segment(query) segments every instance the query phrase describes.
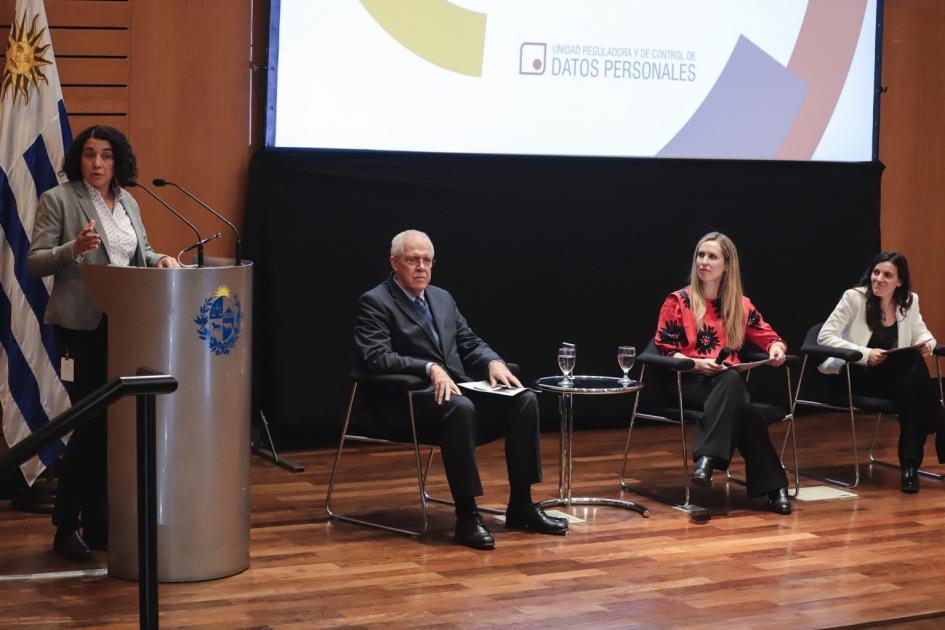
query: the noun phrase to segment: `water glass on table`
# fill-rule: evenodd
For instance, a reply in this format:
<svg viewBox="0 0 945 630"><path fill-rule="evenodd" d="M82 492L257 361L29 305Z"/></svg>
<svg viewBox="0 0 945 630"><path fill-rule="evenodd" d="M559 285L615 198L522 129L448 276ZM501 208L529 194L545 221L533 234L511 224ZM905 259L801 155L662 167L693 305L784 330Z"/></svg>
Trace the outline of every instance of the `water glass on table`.
<svg viewBox="0 0 945 630"><path fill-rule="evenodd" d="M559 368L562 373L564 382L570 382L576 361L576 349L571 346L563 346L558 349L557 359Z"/></svg>
<svg viewBox="0 0 945 630"><path fill-rule="evenodd" d="M636 353L636 348L632 346L618 346L617 353L617 359L618 365L623 372L623 376L620 382L627 385L630 381L628 374L635 361Z"/></svg>

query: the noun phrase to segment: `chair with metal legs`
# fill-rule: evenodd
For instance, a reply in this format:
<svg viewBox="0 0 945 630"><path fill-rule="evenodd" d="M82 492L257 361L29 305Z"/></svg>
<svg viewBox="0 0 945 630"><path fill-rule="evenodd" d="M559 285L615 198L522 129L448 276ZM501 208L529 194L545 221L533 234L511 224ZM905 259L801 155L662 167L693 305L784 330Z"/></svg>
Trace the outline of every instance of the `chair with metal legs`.
<svg viewBox="0 0 945 630"><path fill-rule="evenodd" d="M429 380L411 375L371 375L356 370L351 373L352 386L339 444L330 476L325 504L329 518L398 533L422 537L429 529L428 503L432 502L447 505L455 505L452 500L431 496L426 489L426 483L432 462L439 445L419 439L414 412L414 395L430 386ZM422 526L418 531L342 514L333 508L332 497L346 441L376 444L410 446L414 455ZM350 433L353 415L364 422L358 433ZM503 515L504 511L491 508L479 507L480 512ZM517 366L509 364L510 369L517 372ZM428 453L422 456L421 449L428 449Z"/></svg>
<svg viewBox="0 0 945 630"><path fill-rule="evenodd" d="M627 437L623 462L620 474L620 483L623 489L651 498L688 512L703 511L703 507L691 503L691 489L689 471L689 458L686 425L698 422L703 411L684 408L682 389L682 373L693 369L695 364L692 360L664 356L659 353L652 339L636 360L641 365L640 380L642 384L648 371L660 370L673 374L675 381L674 407L659 409L657 413L638 412L639 394L635 402ZM626 476L629 464L631 439L636 418L679 424L684 490L683 502L676 501L642 487L638 484L631 485ZM782 461L789 436L791 438L794 463L797 471L797 458L796 443L793 438L792 391L790 365L796 365L799 360L796 356L789 355L784 365L787 385L787 407L753 401L752 405L770 425L783 421L789 422L780 453ZM768 354L746 351L739 352L742 360L748 362L766 358ZM727 473L727 480L743 485L744 481ZM799 489L799 477L795 474L795 497Z"/></svg>
<svg viewBox="0 0 945 630"><path fill-rule="evenodd" d="M856 350L821 345L816 342L823 322L811 326L808 331L801 349L803 360L801 371L795 395L795 411L798 405L808 406L827 410L847 412L850 418L853 465L853 480L838 479L801 472L804 476L848 488L856 488L860 481L860 471L856 435L855 418L857 412L875 413L877 417L873 430L869 447L869 462L899 469L900 465L878 459L874 454L875 442L883 415L896 415L896 402L890 399L854 394L852 390L851 366L861 359L862 353ZM843 378L846 396L839 400L821 401L801 398L801 390L809 360L814 362L814 366L829 358L838 358L845 362L840 375L827 378ZM932 351L936 358L936 369L941 401L942 397L942 382L940 364L940 359L945 353L945 346L939 345ZM918 474L937 479L945 479L945 475L920 469Z"/></svg>
<svg viewBox="0 0 945 630"><path fill-rule="evenodd" d="M817 340L823 321L812 326L808 331L800 349L803 359L794 398L794 415L798 406L806 406L822 409L848 412L850 421L853 464L853 480L849 481L805 473L797 469L797 473L821 481L848 488L855 488L860 482L860 472L856 437L855 416L850 371L850 365L862 358L862 353L857 350L820 345ZM847 398L847 405L843 406L839 401L822 401L801 398L801 390L809 362L813 362L814 366L830 358L838 358L845 362L842 375L837 377L845 379Z"/></svg>

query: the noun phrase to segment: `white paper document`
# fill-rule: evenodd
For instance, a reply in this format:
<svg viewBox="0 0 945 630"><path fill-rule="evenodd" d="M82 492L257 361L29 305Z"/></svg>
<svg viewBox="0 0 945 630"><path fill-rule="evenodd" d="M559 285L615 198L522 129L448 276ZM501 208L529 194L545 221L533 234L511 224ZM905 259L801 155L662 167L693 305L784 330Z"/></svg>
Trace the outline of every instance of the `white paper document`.
<svg viewBox="0 0 945 630"><path fill-rule="evenodd" d="M507 387L500 384L493 388L489 381L483 380L484 381L466 382L458 383L459 386L469 390L506 396L514 396L526 390L522 387Z"/></svg>
<svg viewBox="0 0 945 630"><path fill-rule="evenodd" d="M752 369L752 368L770 363L772 359L770 357L765 359L757 361L741 363L737 365L732 366L728 366L728 369L732 369L739 372L743 372Z"/></svg>

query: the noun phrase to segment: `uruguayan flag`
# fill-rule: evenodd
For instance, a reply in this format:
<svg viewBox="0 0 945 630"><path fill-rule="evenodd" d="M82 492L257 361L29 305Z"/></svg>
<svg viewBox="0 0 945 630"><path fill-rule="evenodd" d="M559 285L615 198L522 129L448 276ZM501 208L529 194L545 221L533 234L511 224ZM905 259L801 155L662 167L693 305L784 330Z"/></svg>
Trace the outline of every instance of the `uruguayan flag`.
<svg viewBox="0 0 945 630"><path fill-rule="evenodd" d="M60 183L58 177L65 151L71 142L71 133L65 109L46 16L42 0L18 0L11 26L0 88L0 254L0 399L2 405L3 433L9 445L16 443L68 408L69 400L59 376L59 360L52 329L42 323L53 279L32 278L26 271L26 262L39 195ZM53 463L63 447L57 441L22 467L25 478L31 484L45 467Z"/></svg>

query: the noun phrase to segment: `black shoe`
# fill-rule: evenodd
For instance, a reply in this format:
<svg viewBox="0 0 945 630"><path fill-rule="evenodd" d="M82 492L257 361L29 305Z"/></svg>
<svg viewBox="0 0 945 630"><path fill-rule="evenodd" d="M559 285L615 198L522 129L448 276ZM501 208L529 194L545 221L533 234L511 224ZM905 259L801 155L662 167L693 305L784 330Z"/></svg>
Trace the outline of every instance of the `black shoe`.
<svg viewBox="0 0 945 630"><path fill-rule="evenodd" d="M455 538L458 543L476 549L492 549L496 546L493 534L485 525L478 511L474 511L471 515L467 516L457 517L455 529Z"/></svg>
<svg viewBox="0 0 945 630"><path fill-rule="evenodd" d="M53 550L59 555L70 560L82 562L87 562L91 560L92 552L80 535L78 531L58 529L54 537Z"/></svg>
<svg viewBox="0 0 945 630"><path fill-rule="evenodd" d="M919 483L917 469L913 466L904 466L901 471L901 492L912 494L919 492Z"/></svg>
<svg viewBox="0 0 945 630"><path fill-rule="evenodd" d="M770 510L778 514L785 515L791 514L792 509L790 497L787 488L781 488L781 489L774 491L768 493L768 506Z"/></svg>
<svg viewBox="0 0 945 630"><path fill-rule="evenodd" d="M107 543L108 539L107 526L103 529L93 529L85 528L82 535L89 548L95 551L107 551Z"/></svg>
<svg viewBox="0 0 945 630"><path fill-rule="evenodd" d="M567 519L548 516L536 503L528 503L520 506L509 505L506 514L506 525L507 529L524 530L547 534L562 535L566 534L568 530L568 523Z"/></svg>
<svg viewBox="0 0 945 630"><path fill-rule="evenodd" d="M710 456L700 456L697 461L691 476L691 483L696 486L703 487L710 487L715 462Z"/></svg>

